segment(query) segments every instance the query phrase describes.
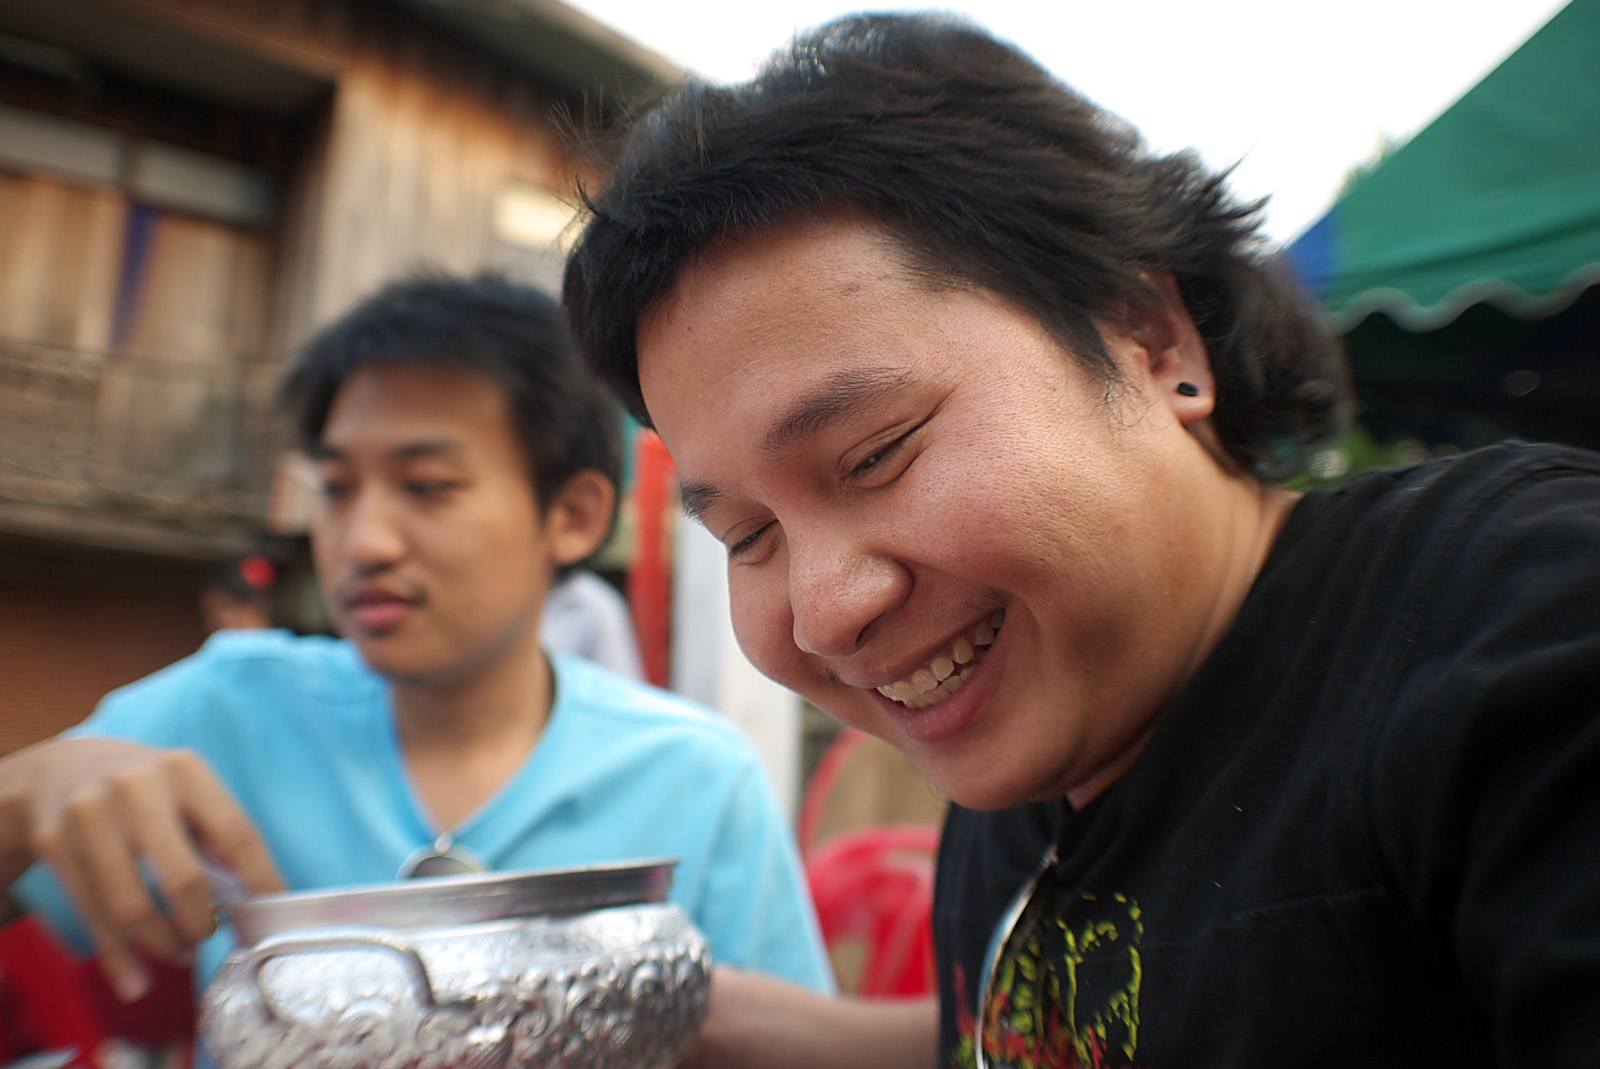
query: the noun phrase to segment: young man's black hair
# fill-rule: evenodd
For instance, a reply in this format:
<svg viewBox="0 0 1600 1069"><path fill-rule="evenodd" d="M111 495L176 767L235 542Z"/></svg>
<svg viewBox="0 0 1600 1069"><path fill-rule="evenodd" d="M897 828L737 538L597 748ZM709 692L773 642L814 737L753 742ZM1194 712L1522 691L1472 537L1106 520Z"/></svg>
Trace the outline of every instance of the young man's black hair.
<svg viewBox="0 0 1600 1069"><path fill-rule="evenodd" d="M687 261L720 235L834 207L861 209L888 231L911 269L931 285L986 288L1013 300L1049 329L1112 390L1117 369L1104 350L1096 324L1151 300L1150 275L1170 271L1208 349L1218 391L1213 425L1221 446L1240 468L1266 478L1293 470L1308 446L1342 430L1349 406L1347 378L1338 350L1318 317L1257 236L1256 206L1236 204L1192 154L1153 156L1132 129L1058 82L1026 56L955 20L942 17L872 15L840 19L797 41L749 84L726 88L691 83L633 128L608 184L590 199L595 214L568 265L564 293L572 323L592 362L639 418L648 421L637 379L636 327Z"/></svg>

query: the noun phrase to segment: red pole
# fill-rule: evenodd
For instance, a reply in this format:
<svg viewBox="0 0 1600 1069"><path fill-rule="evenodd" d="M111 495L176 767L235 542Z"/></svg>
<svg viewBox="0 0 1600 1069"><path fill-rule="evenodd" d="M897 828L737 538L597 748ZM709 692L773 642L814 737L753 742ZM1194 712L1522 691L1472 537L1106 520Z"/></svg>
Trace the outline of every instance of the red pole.
<svg viewBox="0 0 1600 1069"><path fill-rule="evenodd" d="M671 545L669 519L675 506L670 489L675 467L663 443L653 431L642 430L638 436L634 494L636 537L634 557L628 578L628 593L638 644L648 681L664 688L669 682L671 613Z"/></svg>

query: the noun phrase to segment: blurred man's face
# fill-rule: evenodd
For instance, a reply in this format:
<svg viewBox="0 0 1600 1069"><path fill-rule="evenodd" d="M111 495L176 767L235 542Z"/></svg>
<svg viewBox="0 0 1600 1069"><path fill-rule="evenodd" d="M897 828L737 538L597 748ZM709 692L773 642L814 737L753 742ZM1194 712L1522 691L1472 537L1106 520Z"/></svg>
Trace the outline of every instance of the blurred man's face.
<svg viewBox="0 0 1600 1069"><path fill-rule="evenodd" d="M315 564L327 606L340 633L352 640L375 670L400 682L447 683L458 681L506 656L538 656L538 620L554 574L542 518L506 397L498 385L486 376L447 368L370 365L356 372L338 393L324 428L318 457L324 488L324 505L312 531Z"/></svg>
<svg viewBox="0 0 1600 1069"><path fill-rule="evenodd" d="M1211 461L1162 401L1134 339L1108 331L1106 342L1130 381L1115 401L1032 318L993 293L934 288L910 279L878 232L857 220L799 220L718 244L692 263L639 329L641 385L649 411L680 468L687 505L728 549L733 618L740 643L757 666L838 717L902 748L954 801L985 808L1067 791L1130 759L1191 663L1207 609L1184 559L1184 539L1214 540L1193 521L1205 480L1190 477Z"/></svg>

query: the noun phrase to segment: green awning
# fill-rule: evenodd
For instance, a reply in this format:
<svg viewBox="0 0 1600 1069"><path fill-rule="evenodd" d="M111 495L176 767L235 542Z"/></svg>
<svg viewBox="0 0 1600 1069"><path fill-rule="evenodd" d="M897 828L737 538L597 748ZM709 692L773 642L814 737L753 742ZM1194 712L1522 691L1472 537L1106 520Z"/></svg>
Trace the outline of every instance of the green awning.
<svg viewBox="0 0 1600 1069"><path fill-rule="evenodd" d="M1449 322L1469 306L1483 301L1527 319L1559 311L1600 278L1600 0L1575 0L1437 120L1359 181L1289 251L1298 273L1327 308L1337 330L1346 330L1376 310L1411 330L1429 330Z"/></svg>

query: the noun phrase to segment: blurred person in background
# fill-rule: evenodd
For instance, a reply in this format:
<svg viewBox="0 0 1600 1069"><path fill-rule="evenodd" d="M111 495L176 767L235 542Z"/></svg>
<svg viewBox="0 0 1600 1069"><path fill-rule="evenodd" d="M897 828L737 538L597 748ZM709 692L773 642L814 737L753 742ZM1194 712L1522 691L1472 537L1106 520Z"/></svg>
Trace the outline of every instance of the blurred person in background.
<svg viewBox="0 0 1600 1069"><path fill-rule="evenodd" d="M304 447L320 469L323 502L310 530L315 572L340 639L275 631L217 631L197 654L108 696L78 729L0 759L0 885L14 885L21 902L88 939L122 998L138 999L150 984L141 953L178 961L200 944L197 979L203 984L232 944L229 931L215 932L207 864L232 870L250 893L370 884L420 874L541 869L664 857L679 859L671 895L708 937L714 958L827 992L833 985L790 832L753 746L721 716L578 659L544 652L539 625L550 586L599 548L612 528L620 455L617 408L583 366L550 297L503 280L425 278L393 284L365 301L310 342L286 383Z"/></svg>
<svg viewBox="0 0 1600 1069"><path fill-rule="evenodd" d="M1298 494L1280 484L1313 445L1341 431L1350 404L1345 368L1319 316L1256 236L1257 217L1191 154L1153 155L1128 127L1056 81L1025 55L963 23L930 16L857 16L804 36L744 86L689 85L633 126L566 270L565 302L588 357L674 456L686 507L726 546L734 630L753 663L835 716L901 747L953 801L941 840L935 914L941 1005L833 1001L723 967L695 1064L713 1066L1327 1066L1595 1066L1600 1057L1600 456L1560 447L1509 444Z"/></svg>
<svg viewBox="0 0 1600 1069"><path fill-rule="evenodd" d="M274 593L277 582L277 570L270 560L258 555L251 555L213 572L203 584L198 600L203 626L208 635L223 628L245 630L272 628Z"/></svg>
<svg viewBox="0 0 1600 1069"><path fill-rule="evenodd" d="M558 581L547 598L541 630L546 648L553 652L583 657L629 678L645 681L645 674L627 601L608 581L589 569L576 569Z"/></svg>

